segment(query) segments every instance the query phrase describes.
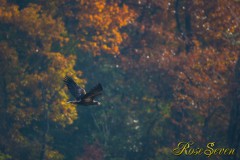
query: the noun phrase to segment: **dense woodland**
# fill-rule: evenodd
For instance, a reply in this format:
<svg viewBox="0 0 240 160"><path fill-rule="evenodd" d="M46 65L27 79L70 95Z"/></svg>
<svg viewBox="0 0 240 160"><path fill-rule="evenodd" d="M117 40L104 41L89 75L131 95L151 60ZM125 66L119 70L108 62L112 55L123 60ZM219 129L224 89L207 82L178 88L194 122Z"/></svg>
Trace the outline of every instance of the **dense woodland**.
<svg viewBox="0 0 240 160"><path fill-rule="evenodd" d="M212 156L213 159L221 159L235 160L240 159L240 23L240 0L105 0L0 0L0 117L0 160L154 160L173 160L206 159L206 156L174 156L171 151L181 141L192 141L200 146L204 146L209 142L216 142L217 147L229 147L236 148L237 152L234 156ZM103 85L104 93L98 100L102 101L102 106L76 106L65 102L72 97L63 82L65 75L72 76L77 83L88 90L99 82Z"/></svg>

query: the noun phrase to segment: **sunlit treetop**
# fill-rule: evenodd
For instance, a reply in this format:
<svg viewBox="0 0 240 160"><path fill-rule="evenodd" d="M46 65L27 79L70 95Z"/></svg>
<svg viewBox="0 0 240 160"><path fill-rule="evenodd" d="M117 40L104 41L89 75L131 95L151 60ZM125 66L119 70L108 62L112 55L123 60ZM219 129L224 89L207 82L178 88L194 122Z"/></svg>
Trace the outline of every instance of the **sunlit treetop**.
<svg viewBox="0 0 240 160"><path fill-rule="evenodd" d="M53 40L58 41L61 43L67 40L67 39L62 36L62 35L66 33L63 22L59 19L55 19L51 16L43 12L40 5L30 3L28 6L20 10L18 5L10 4L6 3L6 1L2 0L0 8L0 20L5 23L12 25L15 25L18 29L20 31L25 33L34 40L38 40L41 41L40 47L45 50L49 50L51 48L52 42Z"/></svg>
<svg viewBox="0 0 240 160"><path fill-rule="evenodd" d="M2 70L0 73L3 78L5 90L3 98L9 114L13 116L16 121L16 131L27 124L29 124L34 120L41 120L42 115L45 114L45 110L49 110L49 119L50 119L63 125L73 122L77 117L76 107L65 103L68 98L66 94L67 90L63 88L63 84L62 80L66 74L74 74L76 76L80 77L82 73L74 70L76 56L72 55L66 56L56 50L52 51L54 44L63 44L67 39L63 36L66 32L64 25L60 18L55 18L42 10L42 6L37 4L30 3L21 9L17 4L9 3L5 0L1 0L0 12L1 32L0 30L1 40L0 46L1 56L0 66ZM79 78L78 83L84 85L85 81Z"/></svg>
<svg viewBox="0 0 240 160"><path fill-rule="evenodd" d="M115 54L120 54L119 46L123 41L126 37L126 33L121 32L120 29L125 26L129 24L133 21L136 16L135 12L125 5L119 7L117 3L113 3L109 4L104 0L82 0L77 3L74 9L70 10L66 13L69 18L74 20L77 24L74 33L78 42L78 46L79 48L92 53L95 55L98 55L102 53Z"/></svg>

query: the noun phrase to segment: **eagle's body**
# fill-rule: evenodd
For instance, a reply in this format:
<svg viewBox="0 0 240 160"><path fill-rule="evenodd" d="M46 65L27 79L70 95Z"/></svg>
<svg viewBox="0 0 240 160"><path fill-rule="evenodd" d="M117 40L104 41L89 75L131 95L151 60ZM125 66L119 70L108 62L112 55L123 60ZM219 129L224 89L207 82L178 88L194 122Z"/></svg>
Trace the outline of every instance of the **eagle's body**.
<svg viewBox="0 0 240 160"><path fill-rule="evenodd" d="M66 76L63 81L67 86L70 92L75 98L75 100L73 101L68 101L68 103L70 103L80 105L100 105L101 103L97 101L94 100L95 97L101 94L102 90L103 90L101 85L100 83L93 88L88 92L86 94L86 91L82 88L77 85L71 77Z"/></svg>

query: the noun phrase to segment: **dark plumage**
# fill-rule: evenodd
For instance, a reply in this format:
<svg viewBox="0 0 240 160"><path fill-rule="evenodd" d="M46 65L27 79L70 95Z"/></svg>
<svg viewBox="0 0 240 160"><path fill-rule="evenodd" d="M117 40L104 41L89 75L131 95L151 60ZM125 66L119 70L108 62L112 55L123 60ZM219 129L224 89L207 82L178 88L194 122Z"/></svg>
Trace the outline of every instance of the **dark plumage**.
<svg viewBox="0 0 240 160"><path fill-rule="evenodd" d="M100 105L101 103L97 101L94 100L95 97L101 94L101 93L103 89L100 83L98 84L88 92L86 94L86 91L82 88L76 84L72 78L68 76L66 76L63 81L65 81L64 82L68 88L70 92L75 98L75 100L73 101L68 101L68 103L70 103L82 105Z"/></svg>

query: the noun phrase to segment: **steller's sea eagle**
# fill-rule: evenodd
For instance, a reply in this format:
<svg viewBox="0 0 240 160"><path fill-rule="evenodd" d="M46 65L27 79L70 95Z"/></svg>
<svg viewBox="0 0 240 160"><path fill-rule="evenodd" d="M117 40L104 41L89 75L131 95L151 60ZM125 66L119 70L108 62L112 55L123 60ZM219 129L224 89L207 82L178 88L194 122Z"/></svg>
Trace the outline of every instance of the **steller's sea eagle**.
<svg viewBox="0 0 240 160"><path fill-rule="evenodd" d="M88 92L86 94L86 91L75 83L75 82L71 77L67 76L63 80L71 94L75 97L75 100L73 101L68 101L68 103L76 104L81 105L100 105L101 103L97 101L94 100L95 97L101 94L101 93L103 89L101 84L100 83L98 84Z"/></svg>

